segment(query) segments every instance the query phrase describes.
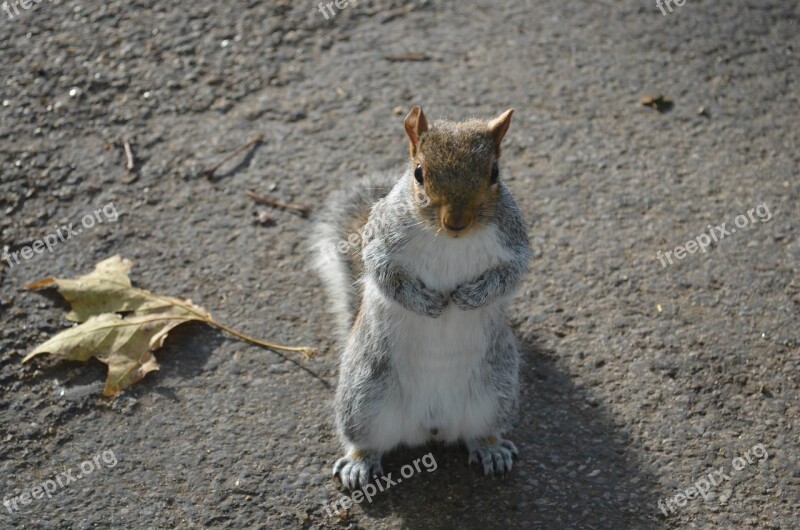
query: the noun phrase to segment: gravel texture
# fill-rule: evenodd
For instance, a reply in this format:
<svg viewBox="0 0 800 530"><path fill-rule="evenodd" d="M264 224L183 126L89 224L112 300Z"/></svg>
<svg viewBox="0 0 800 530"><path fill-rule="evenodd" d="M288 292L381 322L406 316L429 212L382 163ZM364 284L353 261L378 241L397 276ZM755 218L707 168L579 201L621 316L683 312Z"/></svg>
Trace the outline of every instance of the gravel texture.
<svg viewBox="0 0 800 530"><path fill-rule="evenodd" d="M12 20L0 9L0 243L12 253L112 202L120 217L103 222L16 266L0 261L0 492L5 501L101 455L97 470L16 511L0 508L0 528L527 528L560 529L742 528L791 529L800 527L800 282L800 181L798 177L800 6L797 1L689 1L663 16L654 1L358 2L325 19L313 1L181 2L66 0L34 4ZM525 351L522 414L512 436L522 455L505 480L488 480L466 465L466 450L436 446L398 451L383 466L397 478L404 466L432 450L437 470L423 471L339 516L329 517L323 505L341 497L328 473L340 450L330 420L337 351L320 284L308 268L311 219L255 204L245 190L318 208L331 191L365 174L401 170L407 153L401 118L416 103L431 117L493 116L511 106L516 109L503 156L502 171L529 224L536 259L511 314ZM190 298L227 324L264 339L321 348L321 356L298 365L197 323L176 328L159 354L162 369L113 400L99 396L105 369L101 363L59 363L44 357L22 366L21 356L66 325L64 303L55 295L26 292L23 285L46 276L73 277L114 253L135 260L134 284L161 293ZM657 256L736 218L762 206L745 228L664 268ZM711 474L720 483L665 517L658 506ZM205 177L207 168L259 133L264 140ZM661 93L674 103L663 113L641 105L641 97ZM423 53L426 61L389 61L386 56ZM126 171L125 140L134 153L135 170Z"/></svg>

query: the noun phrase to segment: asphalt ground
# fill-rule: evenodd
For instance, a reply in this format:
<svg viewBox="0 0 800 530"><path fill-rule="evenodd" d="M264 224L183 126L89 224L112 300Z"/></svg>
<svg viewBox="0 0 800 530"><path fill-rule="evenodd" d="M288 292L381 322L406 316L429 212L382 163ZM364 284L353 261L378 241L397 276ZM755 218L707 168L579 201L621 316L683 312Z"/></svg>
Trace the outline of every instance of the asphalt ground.
<svg viewBox="0 0 800 530"><path fill-rule="evenodd" d="M1 528L532 528L553 529L800 528L800 419L798 103L799 4L795 1L693 1L661 12L654 1L359 2L323 15L314 2L181 2L65 0L0 11L0 240L7 253L19 252L71 222L83 232L32 258L0 263L0 496L8 502L59 476L67 483L48 496L0 509ZM436 446L398 450L383 465L395 477L424 454L436 464L333 517L324 508L342 497L328 473L340 450L332 425L332 390L337 378L337 344L308 248L313 218L256 204L245 191L320 209L330 192L366 174L402 171L407 153L401 118L417 103L433 118L489 117L516 108L502 158L502 172L529 225L536 258L510 314L525 349L521 416L511 436L522 456L505 480L488 480L467 466L465 448ZM65 305L56 295L26 292L23 285L47 276L75 277L115 253L134 260L133 282L154 292L193 299L228 325L266 340L321 348L318 358L297 364L198 323L178 327L157 354L162 368L113 400L100 395L106 367L41 358L23 365L22 356L67 325ZM83 217L112 204L117 219L82 227ZM258 134L264 138L208 175L207 170ZM660 111L642 104L642 97L660 95L672 102ZM134 170L126 170L125 141L133 154Z"/></svg>

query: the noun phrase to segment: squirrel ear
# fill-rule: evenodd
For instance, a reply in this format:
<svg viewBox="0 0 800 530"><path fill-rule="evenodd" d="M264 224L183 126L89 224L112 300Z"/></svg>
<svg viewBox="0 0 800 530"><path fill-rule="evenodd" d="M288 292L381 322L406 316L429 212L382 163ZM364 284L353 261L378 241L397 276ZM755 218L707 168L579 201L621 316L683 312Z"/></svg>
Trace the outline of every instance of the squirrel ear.
<svg viewBox="0 0 800 530"><path fill-rule="evenodd" d="M405 119L404 124L405 130L409 140L410 153L412 158L416 156L420 137L422 133L426 132L428 129L428 122L420 106L414 106Z"/></svg>
<svg viewBox="0 0 800 530"><path fill-rule="evenodd" d="M514 110L512 107L496 118L490 121L488 125L491 133L495 140L495 144L499 156L501 142L508 130L510 125L511 119Z"/></svg>

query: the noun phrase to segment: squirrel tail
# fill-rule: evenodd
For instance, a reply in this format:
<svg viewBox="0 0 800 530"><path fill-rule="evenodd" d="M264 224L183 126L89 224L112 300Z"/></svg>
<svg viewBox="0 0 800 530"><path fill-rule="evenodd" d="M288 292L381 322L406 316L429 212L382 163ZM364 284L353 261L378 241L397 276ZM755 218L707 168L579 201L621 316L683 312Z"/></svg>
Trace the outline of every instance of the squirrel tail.
<svg viewBox="0 0 800 530"><path fill-rule="evenodd" d="M320 211L313 234L312 246L314 253L313 266L323 282L328 298L328 307L335 319L337 335L343 342L349 334L361 301L362 289L360 280L363 272L362 250L363 228L367 221L374 203L386 195L395 183L386 177L373 176L362 179L332 194L328 200L324 209Z"/></svg>

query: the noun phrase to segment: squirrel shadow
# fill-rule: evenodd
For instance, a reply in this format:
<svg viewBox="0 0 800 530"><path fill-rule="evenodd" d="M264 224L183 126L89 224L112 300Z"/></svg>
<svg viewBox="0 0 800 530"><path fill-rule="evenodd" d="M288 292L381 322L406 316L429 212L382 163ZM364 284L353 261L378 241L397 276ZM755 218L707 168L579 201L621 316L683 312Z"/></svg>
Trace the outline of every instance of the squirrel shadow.
<svg viewBox="0 0 800 530"><path fill-rule="evenodd" d="M516 428L508 435L521 452L510 475L500 480L484 477L477 466L467 466L468 454L464 446L435 445L395 451L385 458L383 468L395 481L403 476L400 469L431 452L436 464L422 467L402 482L375 496L370 503L362 501L357 511L363 511L365 518L399 517L403 527L412 529L495 528L653 528L658 526L657 498L648 486L655 484L652 476L638 466L626 435L598 402L558 367L554 355L540 347L533 336L521 340L522 353L520 411Z"/></svg>

